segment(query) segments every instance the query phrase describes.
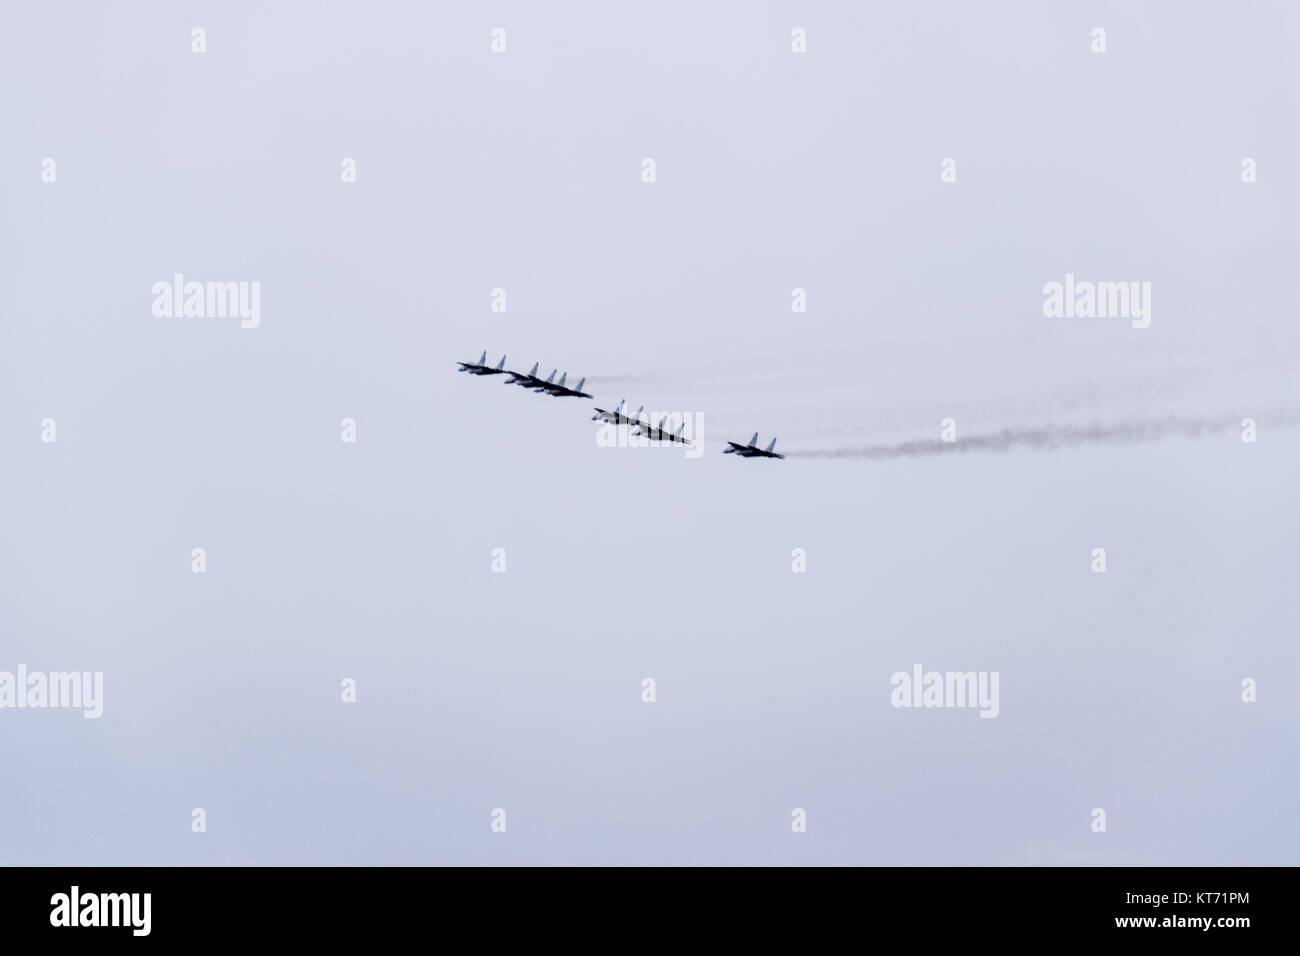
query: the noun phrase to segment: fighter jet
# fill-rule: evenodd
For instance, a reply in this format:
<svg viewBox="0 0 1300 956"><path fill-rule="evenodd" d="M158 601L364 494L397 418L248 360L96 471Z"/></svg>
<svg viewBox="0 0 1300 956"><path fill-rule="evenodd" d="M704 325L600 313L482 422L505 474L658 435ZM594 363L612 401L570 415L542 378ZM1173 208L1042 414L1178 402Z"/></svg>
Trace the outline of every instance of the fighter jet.
<svg viewBox="0 0 1300 956"><path fill-rule="evenodd" d="M661 418L657 426L652 427L647 423L638 421L632 434L637 435L644 434L652 441L667 441L671 443L680 443L688 446L694 444L691 440L684 437L685 420L683 420L676 433L667 432L663 430L663 425L668 420L666 416Z"/></svg>
<svg viewBox="0 0 1300 956"><path fill-rule="evenodd" d="M486 350L477 363L469 362L459 362L460 367L457 371L468 372L473 375L488 375L505 374L504 364L506 357L504 354L497 366L493 368L486 365Z"/></svg>
<svg viewBox="0 0 1300 956"><path fill-rule="evenodd" d="M640 407L635 416L630 417L623 413L625 400L621 400L613 412L597 408L591 420L617 425L634 425L639 424L640 416L645 406Z"/></svg>
<svg viewBox="0 0 1300 956"><path fill-rule="evenodd" d="M505 384L510 385L519 385L526 388L533 388L543 384L542 380L537 377L538 363L535 363L530 373L521 373L513 371L506 371L510 377Z"/></svg>
<svg viewBox="0 0 1300 956"><path fill-rule="evenodd" d="M554 386L554 378L558 369L554 369L544 381L539 379L535 376L531 376L531 381L523 386L524 387L537 392L543 392Z"/></svg>
<svg viewBox="0 0 1300 956"><path fill-rule="evenodd" d="M531 371L527 374L510 371L506 373L512 377L504 384L511 385L517 385L530 390L547 393L555 397L582 397L589 398L594 397L582 391L585 382L585 378L581 380L575 388L566 387L567 372L562 375L558 383L553 380L557 370L553 370L549 377L543 381L537 375L538 364L536 362Z"/></svg>
<svg viewBox="0 0 1300 956"><path fill-rule="evenodd" d="M552 385L549 380L540 390L555 397L573 397L592 398L593 396L582 391L586 378L581 379L576 387L566 387L567 372L565 372L558 383Z"/></svg>
<svg viewBox="0 0 1300 956"><path fill-rule="evenodd" d="M613 411L596 408L590 420L614 424L619 424L622 417L622 410L625 404L625 399L620 399L620 401Z"/></svg>
<svg viewBox="0 0 1300 956"><path fill-rule="evenodd" d="M742 457L759 457L785 459L784 455L773 451L776 439L774 437L765 450L757 447L758 433L755 433L748 445L743 445L733 442L728 442L729 447L722 452L726 454L736 454Z"/></svg>

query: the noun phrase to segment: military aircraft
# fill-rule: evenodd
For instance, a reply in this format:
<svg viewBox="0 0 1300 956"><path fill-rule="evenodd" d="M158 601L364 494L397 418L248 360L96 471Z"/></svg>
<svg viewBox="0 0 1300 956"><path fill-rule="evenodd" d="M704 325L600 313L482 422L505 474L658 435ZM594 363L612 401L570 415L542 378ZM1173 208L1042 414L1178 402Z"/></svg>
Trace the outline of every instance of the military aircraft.
<svg viewBox="0 0 1300 956"><path fill-rule="evenodd" d="M760 457L784 459L784 455L773 451L776 439L774 437L765 450L757 447L758 433L755 433L748 445L743 445L728 441L729 448L724 449L723 454L736 454L742 457Z"/></svg>
<svg viewBox="0 0 1300 956"><path fill-rule="evenodd" d="M581 391L585 383L585 378L581 379L575 389L566 387L567 372L562 375L558 383L554 382L554 377L557 370L553 370L549 377L543 380L537 376L538 363L535 363L531 371L527 374L511 371L506 373L512 377L504 384L511 385L518 385L524 388L549 394L555 397L581 397L590 398L594 396Z"/></svg>
<svg viewBox="0 0 1300 956"><path fill-rule="evenodd" d="M468 372L473 375L485 375L508 374L504 368L506 356L504 354L497 366L493 368L486 365L486 350L477 363L469 362L459 362L460 367L457 371Z"/></svg>
<svg viewBox="0 0 1300 956"><path fill-rule="evenodd" d="M628 417L623 411L625 400L621 400L612 412L597 408L591 420L617 425L633 425L639 423L640 415L645 406L640 407L634 417Z"/></svg>
<svg viewBox="0 0 1300 956"><path fill-rule="evenodd" d="M539 363L535 363L530 373L522 373L508 370L507 374L511 377L504 383L508 385L519 385L526 388L533 388L543 384L542 380L536 376Z"/></svg>
<svg viewBox="0 0 1300 956"><path fill-rule="evenodd" d="M576 387L566 387L567 372L565 372L558 383L552 385L549 380L540 390L555 397L571 397L592 398L593 396L582 391L585 381L585 377L580 380ZM551 377L555 376L553 372Z"/></svg>
<svg viewBox="0 0 1300 956"><path fill-rule="evenodd" d="M671 443L680 443L688 446L693 444L692 440L682 437L686 423L684 419L676 433L663 431L663 426L667 419L666 415L660 419L657 426L652 427L647 423L638 421L632 434L637 435L644 434L652 441L667 441Z"/></svg>
<svg viewBox="0 0 1300 956"><path fill-rule="evenodd" d="M684 419L676 433L664 431L662 426L667 420L666 416L661 418L658 427L640 419L645 406L639 407L635 415L630 416L623 412L625 400L621 400L613 411L597 408L591 420L614 425L624 425L631 426L633 435L646 435L651 441L662 441L692 445L692 441L683 436L685 425Z"/></svg>

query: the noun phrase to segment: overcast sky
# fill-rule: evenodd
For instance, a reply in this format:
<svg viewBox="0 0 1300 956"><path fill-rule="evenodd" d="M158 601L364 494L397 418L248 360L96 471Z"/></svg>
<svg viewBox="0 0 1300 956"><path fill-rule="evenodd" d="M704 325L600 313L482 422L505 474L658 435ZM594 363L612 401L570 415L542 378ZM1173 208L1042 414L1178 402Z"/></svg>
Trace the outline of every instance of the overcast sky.
<svg viewBox="0 0 1300 956"><path fill-rule="evenodd" d="M0 32L0 252L7 280L0 315L0 671L102 671L104 713L0 708L0 862L28 864L1296 864L1297 790L1300 333L1295 302L1300 155L1300 12L1293 4L299 3L93 3L9 5ZM485 350L511 368L586 376L596 404L690 413L704 451L598 447L590 400L553 398L454 372ZM938 440L946 417L958 438L1167 421L1179 427L1148 440L870 460L862 448ZM891 674L923 669L999 673L999 712L891 707ZM1149 328L1121 318L1044 317L1044 284L1083 280L1151 283ZM186 280L260 283L260 321L154 315L154 283ZM719 452L756 431L790 458L746 461Z"/></svg>

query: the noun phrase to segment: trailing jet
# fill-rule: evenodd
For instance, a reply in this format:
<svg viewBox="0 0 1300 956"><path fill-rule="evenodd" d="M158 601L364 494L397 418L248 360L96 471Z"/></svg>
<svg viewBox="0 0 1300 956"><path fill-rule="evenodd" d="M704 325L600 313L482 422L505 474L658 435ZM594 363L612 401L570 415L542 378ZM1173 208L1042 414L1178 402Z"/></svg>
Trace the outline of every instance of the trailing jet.
<svg viewBox="0 0 1300 956"><path fill-rule="evenodd" d="M460 362L458 371L467 372L473 375L487 375L506 374L504 367L506 357L504 354L497 366L493 368L486 365L486 350L477 363L467 362Z"/></svg>
<svg viewBox="0 0 1300 956"><path fill-rule="evenodd" d="M733 442L728 442L729 447L722 452L726 454L736 454L742 457L760 457L784 459L784 455L773 451L776 439L774 437L765 450L757 447L758 433L755 433L748 445L743 445Z"/></svg>

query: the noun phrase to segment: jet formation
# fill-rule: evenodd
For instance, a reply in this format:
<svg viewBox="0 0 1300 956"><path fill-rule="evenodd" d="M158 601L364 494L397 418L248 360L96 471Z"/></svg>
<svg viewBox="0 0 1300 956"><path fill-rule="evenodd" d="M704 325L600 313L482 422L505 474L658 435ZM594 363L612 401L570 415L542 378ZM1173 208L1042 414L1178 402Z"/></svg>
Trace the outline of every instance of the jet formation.
<svg viewBox="0 0 1300 956"><path fill-rule="evenodd" d="M610 424L631 426L633 435L646 435L653 441L666 441L691 446L693 442L683 436L685 421L681 423L676 433L664 431L663 426L667 418L662 416L657 427L640 419L645 406L640 407L633 417L623 414L625 400L621 400L613 412L597 408L592 417L592 421L600 421Z"/></svg>
<svg viewBox="0 0 1300 956"><path fill-rule="evenodd" d="M558 381L554 381L557 368L544 380L537 376L539 363L535 363L530 373L523 373L505 369L505 354L494 368L487 365L487 354L485 350L477 362L458 362L458 371L480 376L488 376L502 374L509 376L505 383L556 397L593 398L591 394L584 392L585 376L573 387L566 386L567 370ZM667 418L662 416L656 425L642 419L643 405L632 417L624 413L625 400L621 400L613 411L596 408L591 420L617 425L629 425L633 435L645 435L652 441L661 441L690 446L694 443L684 436L685 420L675 433L664 429ZM756 457L784 459L784 455L774 452L775 437L765 450L757 447L758 436L756 432L747 446L731 441L723 453L748 458Z"/></svg>

